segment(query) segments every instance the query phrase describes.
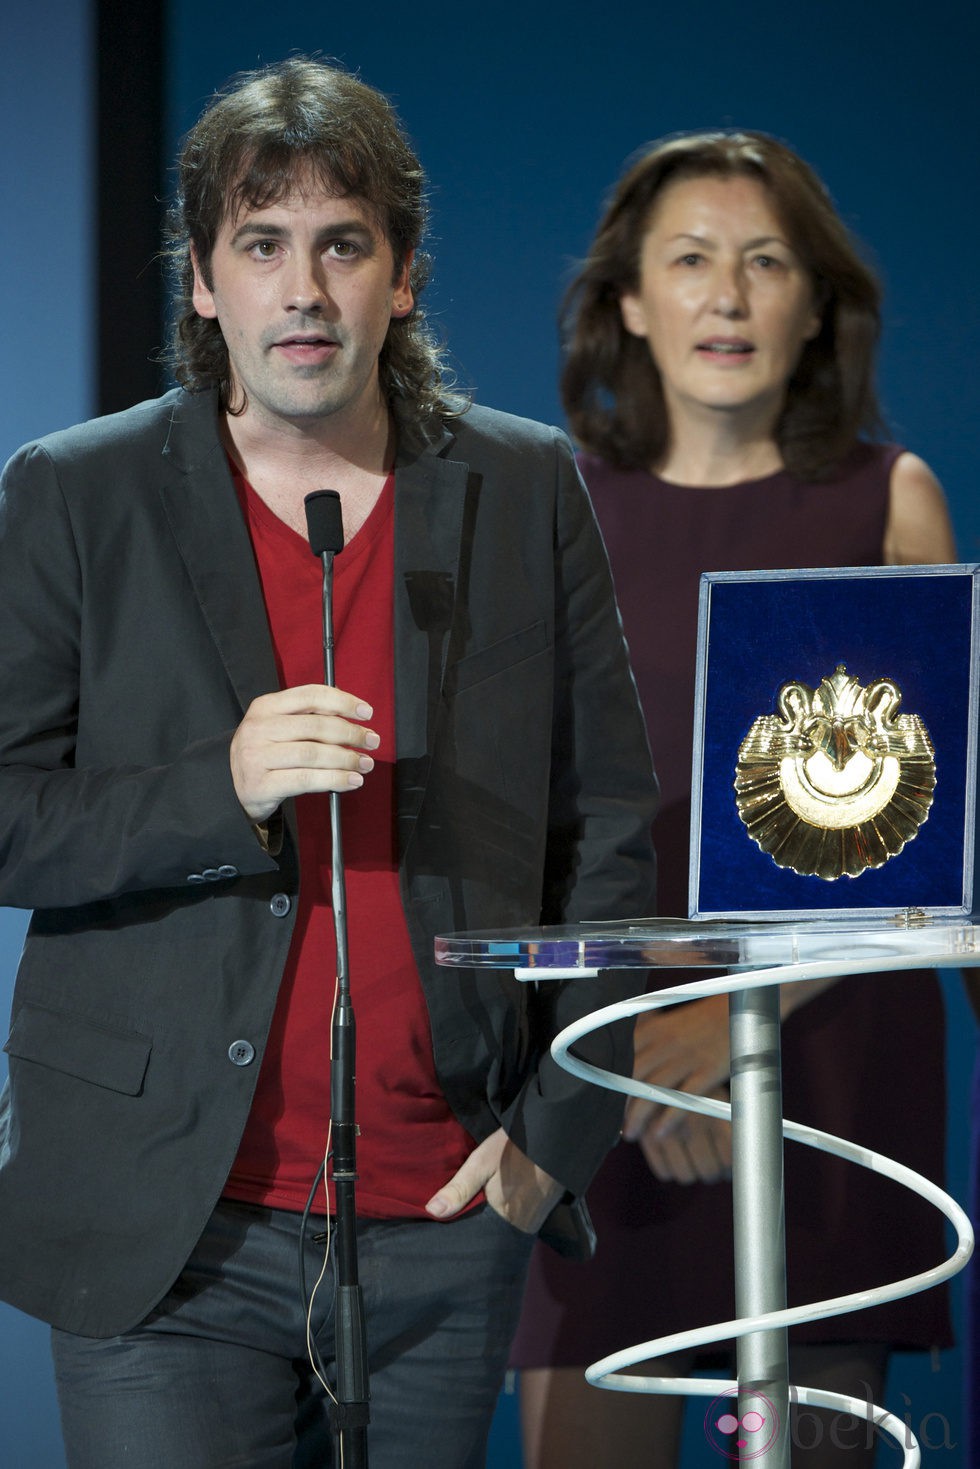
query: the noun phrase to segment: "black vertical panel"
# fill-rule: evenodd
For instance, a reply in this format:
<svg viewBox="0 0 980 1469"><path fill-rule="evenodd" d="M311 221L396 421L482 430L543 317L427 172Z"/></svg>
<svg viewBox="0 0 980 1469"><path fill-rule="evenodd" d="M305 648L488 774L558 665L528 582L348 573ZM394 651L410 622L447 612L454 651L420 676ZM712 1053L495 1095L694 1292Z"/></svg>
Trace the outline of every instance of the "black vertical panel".
<svg viewBox="0 0 980 1469"><path fill-rule="evenodd" d="M164 0L97 0L96 46L97 108L97 367L99 412L112 412L159 393L167 376L158 363L163 337L164 278L159 257L165 193L163 149L164 33Z"/></svg>

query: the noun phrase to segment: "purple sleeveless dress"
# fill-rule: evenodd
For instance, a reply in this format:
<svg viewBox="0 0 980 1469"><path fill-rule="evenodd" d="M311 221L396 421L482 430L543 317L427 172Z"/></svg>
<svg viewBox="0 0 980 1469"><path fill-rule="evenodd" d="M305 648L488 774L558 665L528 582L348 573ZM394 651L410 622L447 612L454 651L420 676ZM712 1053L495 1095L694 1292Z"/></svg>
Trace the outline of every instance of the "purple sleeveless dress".
<svg viewBox="0 0 980 1469"><path fill-rule="evenodd" d="M895 446L861 445L828 483L804 483L785 471L723 489L672 485L642 471L620 472L588 454L579 458L610 556L622 617L664 798L654 831L660 864L659 911L662 915L686 915L695 657L700 572L880 564ZM585 1265L564 1260L542 1245L536 1249L511 1364L518 1367L584 1366L614 1349L734 1316L731 1184L662 1184L652 1176L637 1145L621 1142L610 1155L588 1195L599 1238L596 1257ZM930 971L845 978L792 1015L783 1026L784 1115L882 1151L941 1183L944 1169L944 1017L938 980ZM933 1266L945 1257L943 1226L939 1213L891 1181L799 1145L787 1144L785 1172L789 1304L798 1304L886 1283ZM794 1341L878 1341L901 1347L948 1346L951 1338L947 1290L940 1288L855 1314L795 1329Z"/></svg>

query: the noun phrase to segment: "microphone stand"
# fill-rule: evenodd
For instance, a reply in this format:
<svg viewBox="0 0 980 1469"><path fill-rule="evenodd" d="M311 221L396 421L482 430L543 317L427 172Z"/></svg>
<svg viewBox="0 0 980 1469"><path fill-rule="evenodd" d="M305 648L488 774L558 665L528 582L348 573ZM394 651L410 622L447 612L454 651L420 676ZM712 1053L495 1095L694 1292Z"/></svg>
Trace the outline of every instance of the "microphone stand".
<svg viewBox="0 0 980 1469"><path fill-rule="evenodd" d="M355 1084L356 1025L349 984L346 895L339 792L330 792L329 801L332 854L331 894L337 950L337 996L332 1029L331 1060L332 1178L334 1188L336 1308L335 1323L337 1378L336 1401L331 1404L332 1427L339 1446L342 1469L368 1469L367 1430L369 1419L369 1373L362 1293L358 1276L355 1197L356 1161ZM323 570L323 645L325 684L335 686L332 603L334 554L344 547L339 493L327 490L305 496L312 551L321 558Z"/></svg>

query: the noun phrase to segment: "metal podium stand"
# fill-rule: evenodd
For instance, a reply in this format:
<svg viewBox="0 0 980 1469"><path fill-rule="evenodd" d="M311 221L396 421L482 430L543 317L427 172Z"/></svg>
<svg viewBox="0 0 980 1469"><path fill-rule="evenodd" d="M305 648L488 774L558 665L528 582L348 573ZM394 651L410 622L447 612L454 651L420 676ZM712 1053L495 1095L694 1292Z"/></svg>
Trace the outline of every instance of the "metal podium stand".
<svg viewBox="0 0 980 1469"><path fill-rule="evenodd" d="M681 1393L711 1398L705 1429L735 1430L740 1463L765 1458L766 1469L790 1469L787 1330L797 1322L833 1316L932 1287L963 1269L973 1250L973 1233L966 1214L947 1194L912 1170L848 1142L782 1119L779 995L783 983L904 968L971 967L980 964L980 926L962 919L923 918L914 910L891 919L861 918L805 921L713 922L670 919L447 935L436 939L436 961L445 966L507 968L527 982L593 976L604 969L705 967L727 971L723 976L660 990L601 1010L564 1030L551 1047L556 1060L574 1074L619 1092L732 1120L736 1319L628 1347L592 1365L585 1374L594 1385L625 1391ZM885 1286L790 1309L786 1308L783 1173L783 1136L874 1169L915 1190L942 1211L957 1231L957 1247L949 1258L928 1271ZM731 1106L618 1076L575 1057L574 1043L604 1024L663 1006L721 993L730 995ZM738 1380L677 1379L627 1373L626 1368L674 1352L736 1338ZM918 1469L921 1453L906 1424L875 1404L823 1391L793 1388L795 1402L867 1416L904 1449L903 1469Z"/></svg>

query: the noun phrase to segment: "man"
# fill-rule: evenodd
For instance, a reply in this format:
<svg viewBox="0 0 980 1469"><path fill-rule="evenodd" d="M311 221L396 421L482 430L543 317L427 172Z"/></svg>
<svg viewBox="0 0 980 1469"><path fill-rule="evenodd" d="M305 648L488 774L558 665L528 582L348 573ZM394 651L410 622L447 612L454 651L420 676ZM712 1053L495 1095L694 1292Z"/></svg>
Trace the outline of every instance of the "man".
<svg viewBox="0 0 980 1469"><path fill-rule="evenodd" d="M436 932L634 915L650 911L654 785L601 544L566 441L552 430L450 400L416 300L422 281L423 174L385 99L338 69L297 58L243 79L203 115L183 151L172 244L179 277L178 391L25 448L7 465L0 510L0 901L35 908L15 995L0 1166L0 1288L12 1303L51 1322L63 1424L71 1469L331 1463L325 1402L307 1359L307 1330L332 1375L335 1331L328 1282L306 1313L294 1276L303 1210L329 1143L329 1034L333 972L328 792L342 792L353 996L358 1022L358 1237L371 1375L370 1453L375 1466L480 1464L534 1232L556 1237L618 1130L618 1105L555 1068L546 1048L559 1027L624 992L618 980L519 986L508 975L436 969ZM318 566L305 539L304 495L327 485L340 491L347 544L336 565L337 688L321 682ZM311 1280L322 1266L325 1198L303 1243ZM622 1034L593 1041L602 1064L628 1065Z"/></svg>

